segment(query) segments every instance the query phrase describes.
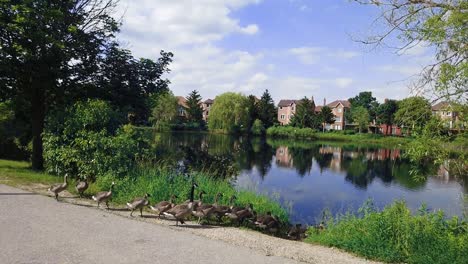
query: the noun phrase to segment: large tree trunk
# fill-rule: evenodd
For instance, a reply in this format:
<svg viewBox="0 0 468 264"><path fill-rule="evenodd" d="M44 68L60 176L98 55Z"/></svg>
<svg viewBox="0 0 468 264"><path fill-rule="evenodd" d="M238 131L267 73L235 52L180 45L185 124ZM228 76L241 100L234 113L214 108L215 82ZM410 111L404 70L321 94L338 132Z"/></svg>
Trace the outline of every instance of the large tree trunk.
<svg viewBox="0 0 468 264"><path fill-rule="evenodd" d="M32 137L32 155L31 159L32 163L32 168L36 170L42 170L44 167L43 152L43 148L42 133L44 128L45 114L45 101L44 94L42 89L39 84L39 86L33 87L33 95L31 99L31 115Z"/></svg>

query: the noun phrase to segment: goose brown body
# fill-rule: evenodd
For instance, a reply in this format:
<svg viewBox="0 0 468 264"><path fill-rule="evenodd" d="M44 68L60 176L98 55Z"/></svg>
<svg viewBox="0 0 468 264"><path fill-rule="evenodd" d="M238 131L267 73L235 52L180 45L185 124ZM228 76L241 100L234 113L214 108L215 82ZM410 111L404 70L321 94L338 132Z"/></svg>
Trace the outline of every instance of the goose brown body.
<svg viewBox="0 0 468 264"><path fill-rule="evenodd" d="M112 196L112 191L115 184L113 181L112 183L109 191L104 191L100 192L93 196L92 197L93 200L97 201L97 206L99 207L101 202L105 202L108 209L109 207L110 206L108 204L109 200Z"/></svg>
<svg viewBox="0 0 468 264"><path fill-rule="evenodd" d="M153 206L150 206L150 208L158 213L158 217L161 217L162 214L175 206L174 202L177 197L176 195L172 195L170 201L162 201Z"/></svg>
<svg viewBox="0 0 468 264"><path fill-rule="evenodd" d="M85 180L81 181L78 181L75 186L75 188L79 194L80 196L81 197L82 197L84 192L88 189L89 185L87 181Z"/></svg>
<svg viewBox="0 0 468 264"><path fill-rule="evenodd" d="M55 194L55 198L58 202L58 194L67 189L68 185L67 181L68 175L69 174L65 174L64 178L64 182L62 183L58 183L53 185L49 187L48 191L49 191Z"/></svg>
<svg viewBox="0 0 468 264"><path fill-rule="evenodd" d="M194 189L198 186L194 183L193 182L190 194L190 199L188 203L185 203L177 205L165 212L164 211L164 215L169 216L175 218L176 222L176 226L178 226L178 221L182 224L186 223L184 221L187 217L191 215L192 211L195 210L198 205L193 201L194 193Z"/></svg>
<svg viewBox="0 0 468 264"><path fill-rule="evenodd" d="M132 210L130 216L134 216L133 215L134 210L139 209L140 211L140 216L143 216L142 213L144 206L148 206L149 204L148 196L149 198L150 196L147 192L144 197L135 198L132 202L127 203L127 207Z"/></svg>

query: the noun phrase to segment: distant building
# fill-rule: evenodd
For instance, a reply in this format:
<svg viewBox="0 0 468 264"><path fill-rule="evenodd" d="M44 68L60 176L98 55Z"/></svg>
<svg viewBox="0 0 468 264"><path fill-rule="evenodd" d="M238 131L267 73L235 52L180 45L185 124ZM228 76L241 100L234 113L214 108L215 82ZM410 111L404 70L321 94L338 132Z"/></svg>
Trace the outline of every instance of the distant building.
<svg viewBox="0 0 468 264"><path fill-rule="evenodd" d="M211 110L211 108L214 102L215 101L211 99L207 99L202 103L203 115L203 119L206 123L208 120L209 114Z"/></svg>
<svg viewBox="0 0 468 264"><path fill-rule="evenodd" d="M459 119L459 113L455 111L453 111L452 105L448 102L440 102L432 106L432 113L440 118L445 123L448 128L453 129L455 126L455 121L456 123Z"/></svg>
<svg viewBox="0 0 468 264"><path fill-rule="evenodd" d="M188 107L186 98L182 96L176 96L177 100L178 106L177 112L179 117L187 117L187 111Z"/></svg>
<svg viewBox="0 0 468 264"><path fill-rule="evenodd" d="M333 115L334 113L335 122L331 124L326 124L325 128L328 130L344 130L347 124L347 122L345 118L345 114L350 108L350 102L346 100L336 100L326 105L331 108ZM323 103L326 103L325 99Z"/></svg>
<svg viewBox="0 0 468 264"><path fill-rule="evenodd" d="M278 122L282 125L288 125L296 111L297 103L300 100L280 100L279 104L278 105L278 114L277 119L278 117Z"/></svg>

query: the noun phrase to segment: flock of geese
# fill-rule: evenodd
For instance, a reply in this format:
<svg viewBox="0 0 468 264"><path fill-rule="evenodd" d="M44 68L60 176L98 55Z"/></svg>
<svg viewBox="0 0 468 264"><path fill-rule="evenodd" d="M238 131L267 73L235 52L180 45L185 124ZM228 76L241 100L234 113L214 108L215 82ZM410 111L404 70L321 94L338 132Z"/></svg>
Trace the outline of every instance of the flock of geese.
<svg viewBox="0 0 468 264"><path fill-rule="evenodd" d="M180 204L175 204L176 195L172 195L170 201L163 201L151 206L149 200L150 194L146 193L144 197L135 198L133 201L127 203L127 207L131 210L130 216L133 216L133 211L140 210L140 216L143 216L143 209L148 206L157 214L159 218L163 217L167 219L171 219L176 221L176 226L180 223L185 225L185 221L191 216L198 218L197 223L200 224L201 220L205 220L209 223L214 216L219 224L224 216L228 218L234 223L237 223L238 227L242 223L247 222L253 224L258 228L265 231L278 234L282 230L286 230L287 237L298 240L304 237L307 229L300 224L288 227L277 218L269 212L263 215L258 215L253 209L253 205L249 203L246 207L240 206L235 206L234 203L236 196L234 195L230 197L230 205L224 205L218 204L219 199L224 195L221 193L217 193L213 204L203 203L203 195L206 194L203 190L199 191L199 200L194 200L194 191L198 186L195 182L191 184L190 195L190 199ZM101 203L105 203L109 210L109 203L115 183L113 181L108 191L102 191L93 196L92 199L97 202L98 209ZM68 175L64 175L64 182L52 185L48 190L54 194L57 201L59 193L67 189L68 185L67 181ZM81 198L84 192L89 186L86 180L80 180L76 183L75 188Z"/></svg>

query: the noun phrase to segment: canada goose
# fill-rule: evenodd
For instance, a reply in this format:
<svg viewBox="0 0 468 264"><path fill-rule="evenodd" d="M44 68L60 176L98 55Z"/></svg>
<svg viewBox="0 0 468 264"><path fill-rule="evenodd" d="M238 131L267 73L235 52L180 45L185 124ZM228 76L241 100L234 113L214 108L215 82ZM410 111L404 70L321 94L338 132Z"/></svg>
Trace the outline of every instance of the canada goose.
<svg viewBox="0 0 468 264"><path fill-rule="evenodd" d="M232 211L228 213L224 214L227 216L233 221L237 222L239 226L245 219L253 216L253 206L254 205L250 204L248 206L240 210Z"/></svg>
<svg viewBox="0 0 468 264"><path fill-rule="evenodd" d="M79 194L80 197L82 197L84 192L88 189L88 183L86 179L85 179L81 181L79 180L78 180L75 186L75 188Z"/></svg>
<svg viewBox="0 0 468 264"><path fill-rule="evenodd" d="M302 238L306 236L305 234L308 228L307 226L303 227L302 228L302 224L296 224L290 228L287 234L288 237L296 240L300 240Z"/></svg>
<svg viewBox="0 0 468 264"><path fill-rule="evenodd" d="M131 202L127 203L127 207L132 210L130 216L133 216L133 213L135 209L139 209L140 210L140 214L141 218L143 216L142 213L143 207L148 205L149 204L148 197L150 197L150 194L146 193L144 197L136 198Z"/></svg>
<svg viewBox="0 0 468 264"><path fill-rule="evenodd" d="M218 200L221 195L221 193L217 193L216 197L215 198L215 203L213 204L203 204L202 202L200 203L195 211L192 211L192 214L197 217L198 217L198 219L197 223L200 223L201 219L204 218L208 219L211 215L212 214L215 212Z"/></svg>
<svg viewBox="0 0 468 264"><path fill-rule="evenodd" d="M175 206L175 204L174 203L176 198L179 198L176 195L172 195L169 201L162 201L153 206L150 206L150 208L154 211L158 212L158 217L160 218L163 213Z"/></svg>
<svg viewBox="0 0 468 264"><path fill-rule="evenodd" d="M230 212L231 208L232 205L235 198L234 194L230 199L229 206L223 205L219 205L217 204L218 198L217 196L214 206L215 204L215 211L214 213L215 215L216 213L218 222L221 222L222 216L226 215L225 214ZM219 197L223 197L222 193L218 193Z"/></svg>
<svg viewBox="0 0 468 264"><path fill-rule="evenodd" d="M200 206L202 203L203 199L203 195L207 193L206 192L202 190L199 193L199 199L197 200L192 201L198 206ZM190 202L190 198L189 200L187 200L183 203L188 204Z"/></svg>
<svg viewBox="0 0 468 264"><path fill-rule="evenodd" d="M164 215L172 217L176 219L176 226L178 226L178 222L181 222L181 224L185 224L184 219L191 215L192 211L192 210L196 210L197 204L193 201L194 195L194 189L199 186L195 183L193 183L191 188L190 195L190 200L188 204L185 203L177 205L165 212L164 211Z"/></svg>
<svg viewBox="0 0 468 264"><path fill-rule="evenodd" d="M112 195L112 191L115 184L113 181L112 183L109 191L103 191L98 193L94 196L92 196L92 199L95 201L97 201L97 205L99 209L100 203L101 202L105 202L108 210L109 208L108 202Z"/></svg>
<svg viewBox="0 0 468 264"><path fill-rule="evenodd" d="M55 198L58 202L58 194L63 191L67 189L68 184L67 182L68 174L65 174L64 178L64 182L62 183L58 183L53 185L49 187L48 191L49 191L55 194Z"/></svg>
<svg viewBox="0 0 468 264"><path fill-rule="evenodd" d="M264 229L268 231L273 232L278 230L280 226L280 222L275 216L271 215L271 212L267 212L267 214L266 215L257 217L257 221L256 219L255 225L262 229Z"/></svg>

